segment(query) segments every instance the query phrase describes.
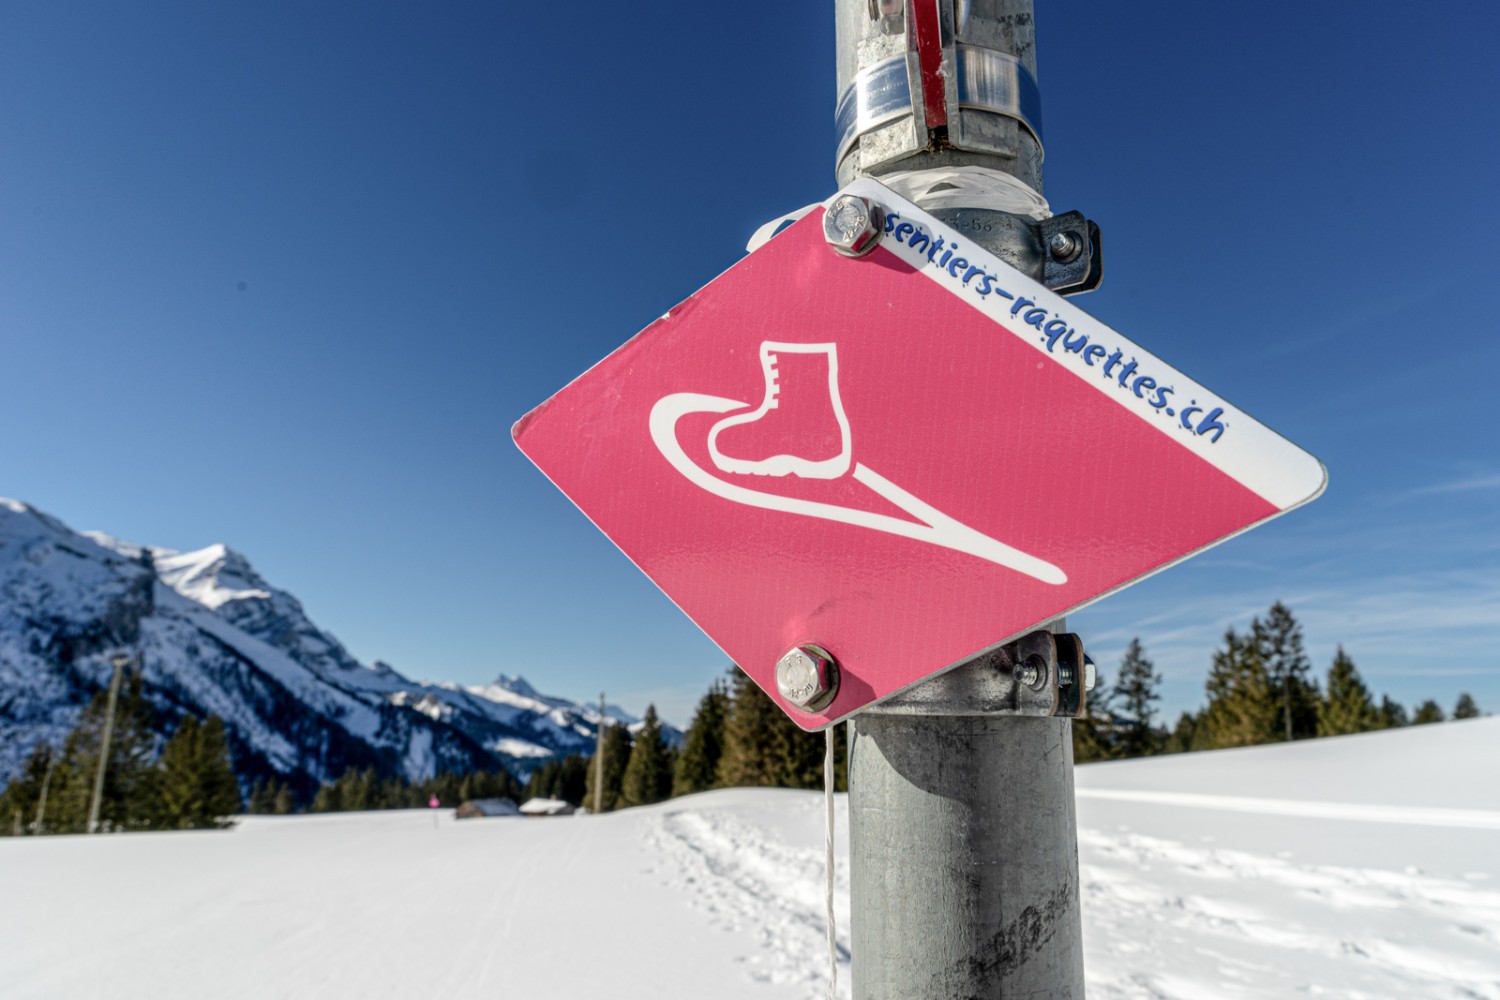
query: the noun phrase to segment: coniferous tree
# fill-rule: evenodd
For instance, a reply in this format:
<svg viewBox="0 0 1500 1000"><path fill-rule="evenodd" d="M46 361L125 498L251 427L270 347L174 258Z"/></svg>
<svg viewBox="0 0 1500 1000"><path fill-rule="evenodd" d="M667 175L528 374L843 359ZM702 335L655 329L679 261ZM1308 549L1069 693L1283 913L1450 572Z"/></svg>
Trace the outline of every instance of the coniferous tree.
<svg viewBox="0 0 1500 1000"><path fill-rule="evenodd" d="M554 796L576 806L584 804L587 784L588 761L583 755L573 754L564 758L560 766Z"/></svg>
<svg viewBox="0 0 1500 1000"><path fill-rule="evenodd" d="M222 721L215 715L202 724L192 715L184 718L163 749L159 765L156 827L168 829L195 829L218 828L230 825L230 818L241 810L241 802Z"/></svg>
<svg viewBox="0 0 1500 1000"><path fill-rule="evenodd" d="M624 774L631 751L632 739L627 727L622 724L606 722L602 748L603 754L602 811L607 812L619 808ZM584 805L592 811L595 803L595 784L598 779L598 768L594 759L589 758Z"/></svg>
<svg viewBox="0 0 1500 1000"><path fill-rule="evenodd" d="M346 784L342 795L344 809L351 811L366 811L375 807L376 776L373 767L364 769L347 771L339 780Z"/></svg>
<svg viewBox="0 0 1500 1000"><path fill-rule="evenodd" d="M321 785L315 797L310 810L315 813L343 811L341 795L342 787L337 781Z"/></svg>
<svg viewBox="0 0 1500 1000"><path fill-rule="evenodd" d="M1264 623L1258 618L1252 621L1252 638L1266 672L1280 718L1279 738L1289 740L1307 738L1317 735L1319 694L1315 684L1310 681L1311 663L1304 650L1301 626L1283 603L1278 601L1273 604Z"/></svg>
<svg viewBox="0 0 1500 1000"><path fill-rule="evenodd" d="M273 777L268 779L258 779L252 790L247 811L253 814L269 815L290 813L292 810L291 794L289 786L278 778Z"/></svg>
<svg viewBox="0 0 1500 1000"><path fill-rule="evenodd" d="M744 672L736 670L733 677L730 709L725 728L724 745L718 768L717 784L727 787L750 786L779 786L784 777L783 713Z"/></svg>
<svg viewBox="0 0 1500 1000"><path fill-rule="evenodd" d="M527 797L523 788L507 770L492 771L475 771L456 778L449 776L445 790L440 796L441 801L452 800L455 805L467 800L509 798L519 801ZM446 791L447 787L453 787L451 792ZM428 791L429 795L436 792Z"/></svg>
<svg viewBox="0 0 1500 1000"><path fill-rule="evenodd" d="M401 775L382 777L372 768L349 768L335 781L321 785L310 809L315 812L427 808L435 795L441 806L455 807L468 800L509 798L516 801L523 798L523 788L507 770L477 771L461 774L444 772L419 781L412 781ZM285 784L277 784L271 811L281 814L296 811L295 797Z"/></svg>
<svg viewBox="0 0 1500 1000"><path fill-rule="evenodd" d="M1242 638L1231 628L1225 635L1225 648L1215 652L1206 687L1208 703L1201 718L1202 748L1252 746L1278 739L1279 706L1257 644L1252 637Z"/></svg>
<svg viewBox="0 0 1500 1000"><path fill-rule="evenodd" d="M1439 705L1433 700L1426 700L1419 705L1412 719L1412 725L1416 725L1443 722L1445 718L1443 711Z"/></svg>
<svg viewBox="0 0 1500 1000"><path fill-rule="evenodd" d="M662 734L662 729L654 705L648 705L641 728L635 737L621 783L621 805L626 806L647 805L670 797L672 778L671 756Z"/></svg>
<svg viewBox="0 0 1500 1000"><path fill-rule="evenodd" d="M246 811L252 815L261 815L268 814L272 811L274 799L274 790L271 786L272 782L264 778L257 778L254 782L247 802Z"/></svg>
<svg viewBox="0 0 1500 1000"><path fill-rule="evenodd" d="M802 730L743 672L736 670L733 680L731 702L716 783L726 787L749 786L803 788L820 788L823 784L823 767L827 737L822 733L809 733ZM835 731L835 787L847 768L843 734Z"/></svg>
<svg viewBox="0 0 1500 1000"><path fill-rule="evenodd" d="M557 793L561 768L561 761L555 758L546 761L530 775L525 785L523 795L524 799L539 798L560 798Z"/></svg>
<svg viewBox="0 0 1500 1000"><path fill-rule="evenodd" d="M1381 702L1377 710L1379 728L1397 728L1410 724L1406 708L1386 695L1382 695Z"/></svg>
<svg viewBox="0 0 1500 1000"><path fill-rule="evenodd" d="M139 674L133 672L123 681L117 704L99 816L100 830L115 832L151 828L156 811L155 767L156 741L151 707L144 697ZM80 716L79 723L64 743L62 760L53 777L57 797L55 814L49 794L49 830L64 833L87 833L89 813L101 749L107 711L107 690L98 691Z"/></svg>
<svg viewBox="0 0 1500 1000"><path fill-rule="evenodd" d="M1452 716L1454 720L1473 718L1477 717L1481 714L1479 709L1471 695L1466 692L1460 694Z"/></svg>
<svg viewBox="0 0 1500 1000"><path fill-rule="evenodd" d="M822 784L823 736L804 732L741 670L734 671L728 719L724 725L724 749L718 761L718 785L726 787L770 787L774 789L812 789Z"/></svg>
<svg viewBox="0 0 1500 1000"><path fill-rule="evenodd" d="M1351 659L1339 645L1329 672L1326 696L1320 700L1317 736L1329 736L1357 733L1380 728L1381 716Z"/></svg>
<svg viewBox="0 0 1500 1000"><path fill-rule="evenodd" d="M11 822L0 827L0 833L25 834L39 834L53 831L51 827L55 805L53 782L61 760L61 753L45 743L38 743L21 771L0 794L0 817L6 817Z"/></svg>
<svg viewBox="0 0 1500 1000"><path fill-rule="evenodd" d="M1137 757L1158 753L1163 740L1151 722L1156 712L1153 706L1160 698L1158 687L1162 679L1155 671L1153 663L1146 658L1139 639L1133 638L1122 660L1115 692L1116 699L1119 706L1117 740L1119 755L1123 757Z"/></svg>
<svg viewBox="0 0 1500 1000"><path fill-rule="evenodd" d="M683 748L677 759L671 795L678 796L703 791L716 787L718 766L723 754L726 728L730 707L728 690L721 680L716 679L700 703L687 733Z"/></svg>
<svg viewBox="0 0 1500 1000"><path fill-rule="evenodd" d="M560 759L554 758L547 761L530 776L521 795L523 799L538 798L548 798L566 801L576 806L584 803L587 779L588 759L580 755L572 754Z"/></svg>
<svg viewBox="0 0 1500 1000"><path fill-rule="evenodd" d="M1117 756L1115 741L1115 717L1114 704L1117 691L1104 683L1103 671L1099 671L1094 690L1085 694L1086 703L1084 714L1071 722L1072 744L1075 764L1087 763L1113 759Z"/></svg>
<svg viewBox="0 0 1500 1000"><path fill-rule="evenodd" d="M1189 752L1200 748L1196 743L1199 718L1192 713L1184 711L1180 716L1178 721L1167 738L1163 747L1163 753L1176 753Z"/></svg>

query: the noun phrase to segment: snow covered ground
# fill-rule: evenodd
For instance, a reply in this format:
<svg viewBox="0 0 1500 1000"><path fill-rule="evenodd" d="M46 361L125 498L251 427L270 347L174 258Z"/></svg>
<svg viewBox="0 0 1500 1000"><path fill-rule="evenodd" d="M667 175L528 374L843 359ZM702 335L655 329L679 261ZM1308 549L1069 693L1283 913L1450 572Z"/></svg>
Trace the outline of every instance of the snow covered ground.
<svg viewBox="0 0 1500 1000"><path fill-rule="evenodd" d="M1091 998L1178 997L1500 998L1500 719L1491 718L1302 743L1083 767L1077 773L1086 951Z"/></svg>
<svg viewBox="0 0 1500 1000"><path fill-rule="evenodd" d="M821 998L826 970L822 896L821 799L816 793L733 789L597 818L454 820L450 811L249 818L233 832L0 840L0 983L11 998L345 998L471 996L658 998ZM1080 857L1090 998L1500 998L1500 718L1307 743L1086 767L1079 770ZM848 880L842 859L837 888L844 996L848 990Z"/></svg>

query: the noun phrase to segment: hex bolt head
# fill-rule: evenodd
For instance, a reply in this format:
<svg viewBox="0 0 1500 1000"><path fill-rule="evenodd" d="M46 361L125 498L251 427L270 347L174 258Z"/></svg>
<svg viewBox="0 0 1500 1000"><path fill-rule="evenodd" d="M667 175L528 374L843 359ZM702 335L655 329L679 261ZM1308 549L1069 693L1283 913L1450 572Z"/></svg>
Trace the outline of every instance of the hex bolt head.
<svg viewBox="0 0 1500 1000"><path fill-rule="evenodd" d="M1081 243L1074 234L1064 231L1059 231L1051 235L1048 244L1048 249L1053 258L1063 263L1070 262L1078 256L1081 249Z"/></svg>
<svg viewBox="0 0 1500 1000"><path fill-rule="evenodd" d="M837 664L831 654L821 647L813 644L802 644L790 650L779 659L776 665L776 682L779 693L791 704L809 713L820 711L832 702L837 692L839 683Z"/></svg>
<svg viewBox="0 0 1500 1000"><path fill-rule="evenodd" d="M1085 679L1084 686L1086 691L1092 691L1096 685L1097 677L1097 671L1095 663L1090 656L1086 654L1084 658L1084 671Z"/></svg>
<svg viewBox="0 0 1500 1000"><path fill-rule="evenodd" d="M878 245L884 221L880 206L860 196L844 194L837 197L825 212L823 219L825 238L838 253L851 258L866 255Z"/></svg>

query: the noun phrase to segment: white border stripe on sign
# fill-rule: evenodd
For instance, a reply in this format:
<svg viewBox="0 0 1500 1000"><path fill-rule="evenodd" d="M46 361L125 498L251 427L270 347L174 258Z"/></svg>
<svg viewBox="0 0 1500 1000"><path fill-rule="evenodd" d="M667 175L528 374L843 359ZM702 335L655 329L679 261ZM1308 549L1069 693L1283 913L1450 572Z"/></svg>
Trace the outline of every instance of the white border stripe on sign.
<svg viewBox="0 0 1500 1000"><path fill-rule="evenodd" d="M871 200L926 237L920 250L887 232L880 245L955 296L982 311L1009 332L1104 395L1283 511L1315 499L1327 485L1327 471L1319 460L1197 382L921 210L876 181L867 178L853 182L838 194L855 194ZM1102 377L1097 354L1065 350L1063 342L1079 343L1084 339L1110 353L1122 351L1157 388L1170 388L1173 405L1169 409L1161 396L1129 389L1112 377ZM1212 434L1199 431L1179 408L1190 403L1202 423L1217 410L1214 425L1224 428ZM940 237L944 246L964 259L963 267L941 267L940 260L958 263L953 253L940 258L929 252ZM976 274L987 274L991 280L975 279Z"/></svg>

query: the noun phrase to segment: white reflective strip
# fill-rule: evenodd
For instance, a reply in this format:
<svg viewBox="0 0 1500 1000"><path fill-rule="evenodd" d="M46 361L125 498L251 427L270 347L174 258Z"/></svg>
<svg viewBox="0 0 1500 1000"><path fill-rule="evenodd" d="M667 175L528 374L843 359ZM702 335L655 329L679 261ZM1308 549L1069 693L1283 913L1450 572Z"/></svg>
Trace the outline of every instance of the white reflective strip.
<svg viewBox="0 0 1500 1000"><path fill-rule="evenodd" d="M953 246L959 245L970 265L988 272L1004 292L981 297L976 290L977 282L967 284L903 242L885 235L880 244L938 285L1005 326L1006 330L1098 391L1283 511L1314 499L1326 486L1328 474L1319 460L1175 368L921 210L918 206L873 179L863 178L839 191L865 197L885 207L888 223L892 214ZM1086 335L1090 344L1124 352L1134 359L1141 374L1151 376L1157 386L1172 387L1172 409L1153 407L1148 399L1121 388L1113 379L1101 378L1099 368L1085 363L1082 354L1049 347L1041 335L1024 321L1031 312L1045 313L1046 322L1061 321L1072 335ZM1204 426L1209 419L1225 426L1217 439L1188 425Z"/></svg>

